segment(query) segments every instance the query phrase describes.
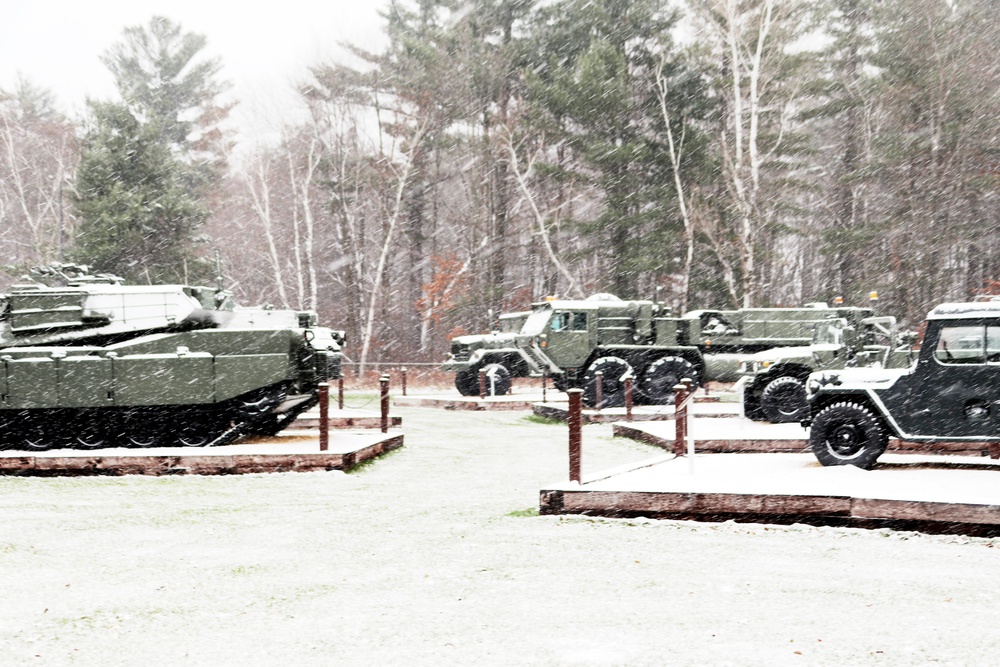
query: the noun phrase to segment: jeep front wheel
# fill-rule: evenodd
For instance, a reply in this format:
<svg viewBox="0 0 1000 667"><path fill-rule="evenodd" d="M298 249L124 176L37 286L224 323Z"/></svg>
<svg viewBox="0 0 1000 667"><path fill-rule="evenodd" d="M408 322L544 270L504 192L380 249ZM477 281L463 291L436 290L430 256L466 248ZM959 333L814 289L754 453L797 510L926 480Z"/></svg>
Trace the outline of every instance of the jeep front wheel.
<svg viewBox="0 0 1000 667"><path fill-rule="evenodd" d="M768 420L773 423L784 423L801 421L810 413L804 384L800 379L790 376L783 376L770 381L763 390L760 396L760 409Z"/></svg>
<svg viewBox="0 0 1000 667"><path fill-rule="evenodd" d="M832 404L820 411L812 422L809 439L810 446L815 456L823 466L842 465L853 465L860 468L869 469L886 449L888 442L888 436L879 418L867 408L856 403L844 403Z"/></svg>

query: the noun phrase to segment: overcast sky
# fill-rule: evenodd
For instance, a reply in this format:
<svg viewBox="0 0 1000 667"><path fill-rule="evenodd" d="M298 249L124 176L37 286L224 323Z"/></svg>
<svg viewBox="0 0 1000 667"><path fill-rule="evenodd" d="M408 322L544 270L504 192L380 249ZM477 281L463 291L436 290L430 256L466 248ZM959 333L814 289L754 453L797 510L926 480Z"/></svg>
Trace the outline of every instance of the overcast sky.
<svg viewBox="0 0 1000 667"><path fill-rule="evenodd" d="M234 3L217 0L7 0L0 23L0 88L11 89L19 74L54 94L62 110L75 116L83 113L85 97L109 98L114 95L113 79L98 57L121 37L126 26L147 25L152 15L165 15L187 31L203 34L208 40L206 54L220 57L224 66L222 77L233 83L232 95L241 102L232 116L251 143L267 134L281 118L287 118L295 99L291 86L305 75L308 66L317 62L346 58L337 43L347 41L375 51L382 47L382 21L377 12L388 0L287 0L265 3Z"/></svg>

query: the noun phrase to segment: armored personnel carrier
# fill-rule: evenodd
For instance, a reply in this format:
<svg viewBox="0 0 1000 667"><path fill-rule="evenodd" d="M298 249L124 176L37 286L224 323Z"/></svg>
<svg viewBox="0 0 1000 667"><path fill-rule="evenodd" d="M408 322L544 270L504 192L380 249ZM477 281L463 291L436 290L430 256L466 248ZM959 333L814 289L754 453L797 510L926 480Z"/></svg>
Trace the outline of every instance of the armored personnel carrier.
<svg viewBox="0 0 1000 667"><path fill-rule="evenodd" d="M518 333L500 332L455 338L442 369L455 372L455 385L463 395L474 395L479 391L478 372L485 369L488 377L487 388L490 393L504 394L510 387L512 377L551 377L558 389L583 388L585 405L594 406L597 400L597 376L602 374L601 408L624 404L624 378L634 376L637 401L659 405L672 399L674 386L685 376L700 384L711 380L725 382L738 380L741 355L777 347L809 344L812 336L811 324L838 314L839 310L819 303L800 308L769 308L730 310L694 310L680 317L672 317L669 309L653 301L624 301L603 293L585 300L551 300L535 303Z"/></svg>
<svg viewBox="0 0 1000 667"><path fill-rule="evenodd" d="M237 307L229 293L219 288L176 285L127 286L114 276L91 276L73 271L63 285L18 284L0 297L0 447L35 450L63 447L91 449L110 446L147 447L162 445L204 446L225 444L247 434L275 434L318 400L318 383L340 376L342 332L318 326L315 312Z"/></svg>
<svg viewBox="0 0 1000 667"><path fill-rule="evenodd" d="M872 316L871 309L855 308L839 308L840 316L815 323L812 343L806 346L780 347L750 355L744 360L741 370L747 379L741 389L744 414L750 419L775 423L798 422L808 415L805 382L810 373L820 370L831 370L857 367L898 368L909 366L913 359L912 343L917 338L913 332L898 332L895 318L888 316Z"/></svg>
<svg viewBox="0 0 1000 667"><path fill-rule="evenodd" d="M949 303L938 305L927 315L925 332L915 365L900 369L847 369L812 373L806 383L810 411L802 425L810 427L809 441L812 451L822 465L851 465L870 469L885 450L890 436L912 443L924 443L929 446L939 441L963 441L997 456L1000 452L1000 301L985 302Z"/></svg>

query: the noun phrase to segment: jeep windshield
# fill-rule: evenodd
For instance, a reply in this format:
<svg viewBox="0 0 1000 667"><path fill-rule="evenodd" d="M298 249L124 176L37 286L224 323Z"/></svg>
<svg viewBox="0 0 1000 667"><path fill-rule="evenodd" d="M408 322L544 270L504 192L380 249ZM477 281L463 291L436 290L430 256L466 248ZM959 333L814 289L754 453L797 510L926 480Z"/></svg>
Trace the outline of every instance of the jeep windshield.
<svg viewBox="0 0 1000 667"><path fill-rule="evenodd" d="M552 311L551 307L547 305L543 305L534 309L525 321L520 333L524 335L535 336L542 334L545 330L545 327L551 317Z"/></svg>

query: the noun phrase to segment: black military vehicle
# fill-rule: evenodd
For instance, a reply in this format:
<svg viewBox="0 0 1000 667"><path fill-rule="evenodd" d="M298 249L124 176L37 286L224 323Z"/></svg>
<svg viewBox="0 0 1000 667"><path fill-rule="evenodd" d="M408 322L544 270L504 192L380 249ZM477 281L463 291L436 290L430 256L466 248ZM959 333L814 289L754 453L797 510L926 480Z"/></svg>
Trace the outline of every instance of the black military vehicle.
<svg viewBox="0 0 1000 667"><path fill-rule="evenodd" d="M890 435L909 442L966 441L976 443L1000 443L1000 301L965 303L948 303L937 306L927 317L925 336L915 364L907 369L850 369L812 373L806 382L811 414L802 424L810 427L810 447L823 465L851 465L869 469L886 449Z"/></svg>

